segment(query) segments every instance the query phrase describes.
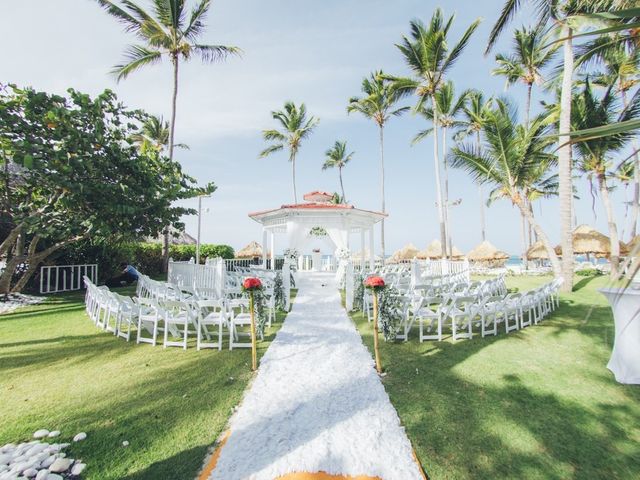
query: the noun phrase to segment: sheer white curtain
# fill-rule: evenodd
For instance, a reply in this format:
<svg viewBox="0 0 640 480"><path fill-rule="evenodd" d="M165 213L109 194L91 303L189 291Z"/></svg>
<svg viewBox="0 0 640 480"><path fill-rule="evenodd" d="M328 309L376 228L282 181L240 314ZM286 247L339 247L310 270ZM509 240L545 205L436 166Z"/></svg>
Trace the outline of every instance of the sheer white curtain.
<svg viewBox="0 0 640 480"><path fill-rule="evenodd" d="M298 253L302 253L302 250L308 241L308 234L310 230L310 227L301 223L297 221L287 221L287 236L288 246L290 249L294 249L298 251Z"/></svg>
<svg viewBox="0 0 640 480"><path fill-rule="evenodd" d="M332 227L326 227L325 229L329 237L336 247L336 249L348 249L348 231L346 228Z"/></svg>

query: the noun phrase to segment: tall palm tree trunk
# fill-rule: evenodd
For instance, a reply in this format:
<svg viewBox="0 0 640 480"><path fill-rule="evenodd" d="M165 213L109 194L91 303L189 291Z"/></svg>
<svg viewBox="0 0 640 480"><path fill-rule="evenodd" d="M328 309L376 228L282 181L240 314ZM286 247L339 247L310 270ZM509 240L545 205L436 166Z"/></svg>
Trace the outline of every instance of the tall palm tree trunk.
<svg viewBox="0 0 640 480"><path fill-rule="evenodd" d="M532 93L532 85L531 83L527 83L527 95L526 99L525 116L525 126L528 127L529 125L530 110Z"/></svg>
<svg viewBox="0 0 640 480"><path fill-rule="evenodd" d="M345 203L346 203L345 191L344 190L342 174L342 167L340 167L338 168L339 174L339 178L342 196L342 202Z"/></svg>
<svg viewBox="0 0 640 480"><path fill-rule="evenodd" d="M628 236L630 242L636 235L638 219L640 212L640 155L638 155L636 142L633 139L632 143L632 147L635 151L634 156L633 185L634 184L633 196L629 229L630 227L629 238ZM628 101L626 97L626 93L624 89L620 88L622 102L625 109L628 107Z"/></svg>
<svg viewBox="0 0 640 480"><path fill-rule="evenodd" d="M610 242L610 247L611 253L610 257L611 273L611 280L617 280L619 275L620 247L616 222L611 201L609 194L609 189L607 185L605 176L601 174L598 177L598 184L603 204L607 217Z"/></svg>
<svg viewBox="0 0 640 480"><path fill-rule="evenodd" d="M444 218L444 211L440 175L440 167L438 147L438 116L436 98L435 100L435 94L431 97L433 109L433 121L434 133L433 137L434 141L434 163L436 182L437 206L440 231L441 251L442 258L446 258L446 249L447 239Z"/></svg>
<svg viewBox="0 0 640 480"><path fill-rule="evenodd" d="M294 199L294 204L298 203L297 199L296 178L296 166L295 164L296 156L294 153L292 156L291 154L292 172L292 180Z"/></svg>
<svg viewBox="0 0 640 480"><path fill-rule="evenodd" d="M526 256L527 248L527 238L526 233L527 219L521 211L521 230L522 252L522 256L521 256L523 264L526 269L527 263L527 254ZM527 207L525 201L525 209Z"/></svg>
<svg viewBox="0 0 640 480"><path fill-rule="evenodd" d="M380 156L381 170L381 187L382 213L386 213L385 194L385 178L384 155L384 126L379 123ZM383 218L381 222L381 257L384 265L385 259L385 219Z"/></svg>
<svg viewBox="0 0 640 480"><path fill-rule="evenodd" d="M452 245L450 216L448 172L446 142L447 138L447 128L443 126L442 145L443 158L444 188L444 206L445 228L447 235L447 255L450 259L452 256Z"/></svg>
<svg viewBox="0 0 640 480"><path fill-rule="evenodd" d="M486 239L486 227L485 212L484 207L485 209L483 190L481 185L478 185L478 189L480 204L480 212L481 234L481 238L483 243ZM481 146L480 133L478 130L476 133L476 144L479 152Z"/></svg>
<svg viewBox="0 0 640 480"><path fill-rule="evenodd" d="M526 219L536 232L544 246L556 277L562 276L562 266L549 239L535 219L533 215L521 199L515 199L515 205L519 208L522 215Z"/></svg>
<svg viewBox="0 0 640 480"><path fill-rule="evenodd" d="M175 126L177 106L178 85L179 71L179 63L178 54L172 56L173 72L173 83L172 106L169 141L169 159L173 160L175 137ZM168 272L169 254L169 229L167 226L163 233L163 245L162 251L163 259L163 272Z"/></svg>
<svg viewBox="0 0 640 480"><path fill-rule="evenodd" d="M559 142L560 146L558 151L559 187L559 201L561 236L562 260L563 291L572 291L573 283L573 250L572 227L572 148L569 135L570 130L572 86L572 81L574 65L574 60L571 36L573 31L566 23L562 28L562 37L566 39L563 46L564 50L564 65L560 105L561 109L559 124Z"/></svg>

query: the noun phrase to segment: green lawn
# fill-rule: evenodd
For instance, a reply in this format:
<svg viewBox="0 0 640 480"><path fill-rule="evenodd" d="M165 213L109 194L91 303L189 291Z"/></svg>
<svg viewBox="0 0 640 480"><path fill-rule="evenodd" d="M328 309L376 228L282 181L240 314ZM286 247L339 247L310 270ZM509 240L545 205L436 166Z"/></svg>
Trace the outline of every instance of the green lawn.
<svg viewBox="0 0 640 480"><path fill-rule="evenodd" d="M60 441L70 441L77 432L84 431L89 435L85 441L72 445L66 450L69 456L83 459L88 465L82 478L99 480L118 479L192 479L201 466L207 450L224 428L233 407L237 405L252 376L250 369L250 349L217 351L208 349L198 352L193 345L188 350L130 343L98 330L85 314L83 298L79 293L52 297L47 303L0 316L0 444L28 440L34 431L41 428L62 430ZM259 347L259 355L263 354L276 332L275 324ZM131 443L127 448L121 445L125 440Z"/></svg>
<svg viewBox="0 0 640 480"><path fill-rule="evenodd" d="M606 278L578 278L575 292L562 298L561 307L539 325L506 335L468 340L419 343L415 333L408 343L381 343L381 354L387 373L384 384L414 446L421 463L432 480L457 479L539 478L544 479L625 479L640 478L640 387L617 384L606 366L612 346L614 330L612 316L604 298L595 290L606 284ZM509 277L508 287L526 290L550 278ZM359 313L354 318L367 346L372 349L372 327Z"/></svg>

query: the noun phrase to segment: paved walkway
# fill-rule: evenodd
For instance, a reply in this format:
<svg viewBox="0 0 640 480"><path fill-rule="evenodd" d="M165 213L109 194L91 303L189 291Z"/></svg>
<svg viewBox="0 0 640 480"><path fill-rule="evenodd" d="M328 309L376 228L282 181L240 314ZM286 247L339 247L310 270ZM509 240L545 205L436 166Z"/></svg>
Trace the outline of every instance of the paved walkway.
<svg viewBox="0 0 640 480"><path fill-rule="evenodd" d="M223 449L210 479L239 480L272 480L288 473L303 472L324 472L335 475L364 475L389 480L419 480L423 478L412 456L412 448L374 368L374 362L341 304L338 290L331 275L316 273L299 274L298 294L292 309L276 338L262 359L257 376L230 425L231 433Z"/></svg>

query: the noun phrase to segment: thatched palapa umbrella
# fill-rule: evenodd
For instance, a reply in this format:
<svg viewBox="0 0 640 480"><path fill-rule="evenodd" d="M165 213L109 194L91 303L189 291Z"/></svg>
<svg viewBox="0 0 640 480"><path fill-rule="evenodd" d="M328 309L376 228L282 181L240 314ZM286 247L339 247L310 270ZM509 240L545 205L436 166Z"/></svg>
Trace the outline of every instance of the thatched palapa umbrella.
<svg viewBox="0 0 640 480"><path fill-rule="evenodd" d="M441 242L437 240L433 240L424 250L418 252L417 257L419 259L438 259L442 258L442 251ZM452 259L457 260L464 258L464 255L457 247L453 246L452 249Z"/></svg>
<svg viewBox="0 0 640 480"><path fill-rule="evenodd" d="M580 225L573 230L573 246L574 254L580 255L584 254L588 255L592 254L596 256L607 257L611 254L611 246L610 238L588 225ZM620 241L620 254L626 254L629 250L626 244ZM554 249L558 255L563 254L559 245Z"/></svg>
<svg viewBox="0 0 640 480"><path fill-rule="evenodd" d="M413 244L409 244L397 251L396 251L388 261L388 263L399 263L409 261L415 258L419 252L417 248Z"/></svg>
<svg viewBox="0 0 640 480"><path fill-rule="evenodd" d="M542 241L538 240L527 250L526 254L526 258L530 260L541 260L548 259L549 257L545 247Z"/></svg>
<svg viewBox="0 0 640 480"><path fill-rule="evenodd" d="M236 253L236 258L258 258L263 256L263 250L260 244L255 241L252 241L242 249Z"/></svg>
<svg viewBox="0 0 640 480"><path fill-rule="evenodd" d="M508 254L499 250L488 241L484 241L468 253L467 257L470 261L477 262L485 262L493 264L503 265L505 260L509 258Z"/></svg>

